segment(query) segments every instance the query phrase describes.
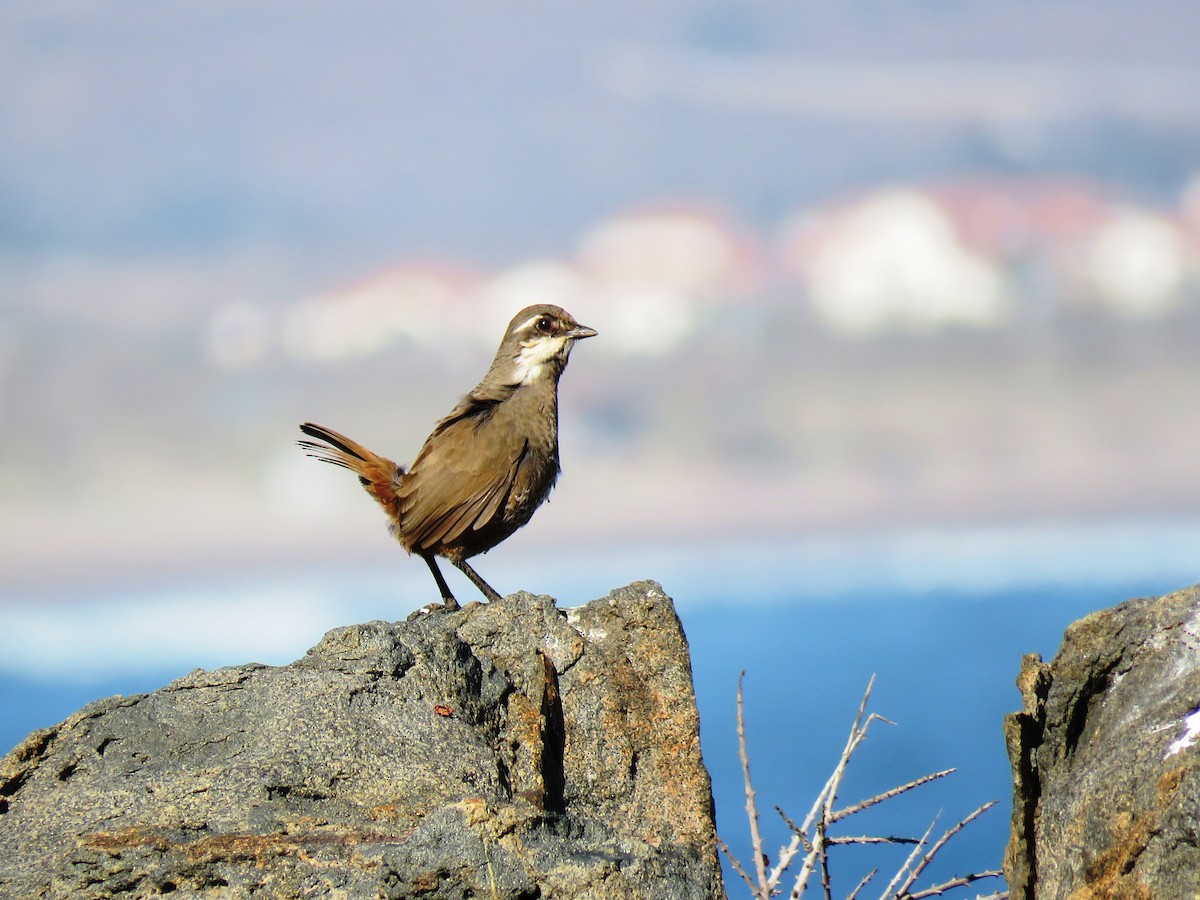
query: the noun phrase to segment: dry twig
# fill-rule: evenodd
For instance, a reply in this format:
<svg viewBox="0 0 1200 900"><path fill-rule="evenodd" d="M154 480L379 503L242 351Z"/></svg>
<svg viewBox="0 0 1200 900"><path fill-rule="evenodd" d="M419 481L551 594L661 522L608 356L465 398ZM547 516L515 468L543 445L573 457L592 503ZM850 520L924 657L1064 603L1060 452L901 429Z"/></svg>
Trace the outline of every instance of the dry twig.
<svg viewBox="0 0 1200 900"><path fill-rule="evenodd" d="M882 898L892 898L902 896L902 892L897 889L909 870L916 864L929 837L937 823L936 815L934 819L916 843L912 850L885 889Z"/></svg>
<svg viewBox="0 0 1200 900"><path fill-rule="evenodd" d="M923 856L911 870L908 876L903 882L897 892L898 896L903 897L908 896L909 890L923 871L950 839L964 827L984 812L995 805L996 801L990 801L977 809L946 831L938 841L933 844L928 853Z"/></svg>
<svg viewBox="0 0 1200 900"><path fill-rule="evenodd" d="M747 873L737 858L723 841L718 838L717 843L720 850L726 855L735 871L746 883L750 888L755 897L759 898L761 895L753 881Z"/></svg>
<svg viewBox="0 0 1200 900"><path fill-rule="evenodd" d="M776 864L768 871L768 859L764 851L755 793L751 779L744 720L743 673L739 676L737 695L737 733L754 865L752 876L723 841L717 843L756 900L767 900L779 894L780 881L802 849L805 853L788 897L797 900L803 895L813 872L819 867L824 898L833 900L828 853L831 846L853 844L912 844L912 849L884 890L880 900L926 900L986 878L999 877L999 871L987 871L956 877L916 892L910 891L919 877L953 836L995 803L984 804L948 830L931 846L928 841L937 823L936 817L919 839L894 836L845 836L828 834L830 826L878 804L953 773L953 769L934 772L875 795L850 806L835 811L834 806L851 758L876 720L892 724L879 714L865 712L875 680L873 676L868 684L837 763L802 822L798 826L779 806L774 807L792 833L790 841L780 849ZM847 897L854 900L879 871L872 868ZM1001 892L975 900L1005 900L1007 892Z"/></svg>
<svg viewBox="0 0 1200 900"><path fill-rule="evenodd" d="M880 793L859 803L833 813L833 821L837 821L855 814L879 803L918 787L954 773L956 769L952 768L928 774L922 777Z"/></svg>
<svg viewBox="0 0 1200 900"><path fill-rule="evenodd" d="M872 676L861 700L849 735L837 765L813 805L801 826L800 834L807 835L813 827L816 817L825 806L827 797L835 797L852 754L865 737L872 722L876 720L888 721L873 713L864 721L865 712L874 681ZM809 877L821 851L820 842L814 841L807 845L807 853L790 895L794 899L802 895ZM777 864L771 872L768 883L772 890L777 887L784 873L803 842L795 835L790 843L781 850Z"/></svg>
<svg viewBox="0 0 1200 900"><path fill-rule="evenodd" d="M756 879L752 879L740 862L723 842L719 843L720 848L730 861L732 867L747 884L756 900L769 900L773 892L767 880L766 869L766 860L759 826L758 815L750 772L744 722L743 679L745 674L744 670L739 674L736 704L739 757L742 767L746 805L746 810L750 828L752 852L754 856Z"/></svg>
<svg viewBox="0 0 1200 900"><path fill-rule="evenodd" d="M872 868L860 881L851 892L848 896L846 900L856 900L859 893L874 877L878 873L878 868Z"/></svg>
<svg viewBox="0 0 1200 900"><path fill-rule="evenodd" d="M940 884L914 893L901 895L903 900L925 900L930 897L939 896L954 888L966 886L979 880L986 878L1002 877L1001 870L990 870L963 876L958 876ZM1000 900L1000 898L1007 898L1007 892L999 892L985 897L979 897L975 900Z"/></svg>
<svg viewBox="0 0 1200 900"><path fill-rule="evenodd" d="M917 839L894 836L836 836L827 838L825 842L828 846L847 844L914 844L918 843Z"/></svg>
<svg viewBox="0 0 1200 900"><path fill-rule="evenodd" d="M752 785L746 741L744 717L743 686L744 670L739 674L737 694L737 732L740 760L743 773L747 815L749 823L757 881L760 890L765 891L765 896L769 898L770 894L766 879L765 855L759 825L758 813L755 801L755 792Z"/></svg>

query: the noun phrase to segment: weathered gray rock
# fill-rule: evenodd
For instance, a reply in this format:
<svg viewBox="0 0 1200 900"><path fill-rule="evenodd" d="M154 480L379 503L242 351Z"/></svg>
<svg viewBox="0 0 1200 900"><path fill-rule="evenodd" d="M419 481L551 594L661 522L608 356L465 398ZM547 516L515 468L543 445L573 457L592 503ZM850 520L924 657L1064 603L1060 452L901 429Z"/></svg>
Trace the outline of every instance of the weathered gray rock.
<svg viewBox="0 0 1200 900"><path fill-rule="evenodd" d="M701 898L722 898L709 777L702 763L687 643L671 602L653 582L639 582L578 609L559 611L550 598L520 593L490 605L419 614L402 623L375 622L333 630L301 660L280 668L251 665L190 674L152 694L95 702L54 728L36 732L0 763L0 896L7 898L142 898L166 894L220 898Z"/></svg>
<svg viewBox="0 0 1200 900"><path fill-rule="evenodd" d="M1015 778L1013 828L1004 866L1012 898L1200 898L1200 665L1200 587L1157 598L1134 600L1075 622L1067 631L1060 651L1048 666L1035 655L1026 657L1018 683L1024 698L1025 711L1007 716L1005 730Z"/></svg>

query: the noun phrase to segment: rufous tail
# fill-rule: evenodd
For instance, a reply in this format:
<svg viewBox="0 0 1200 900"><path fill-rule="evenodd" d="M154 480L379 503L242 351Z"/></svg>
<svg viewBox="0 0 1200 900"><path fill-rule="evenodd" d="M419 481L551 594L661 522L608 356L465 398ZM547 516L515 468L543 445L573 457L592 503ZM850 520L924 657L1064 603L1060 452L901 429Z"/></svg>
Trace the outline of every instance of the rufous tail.
<svg viewBox="0 0 1200 900"><path fill-rule="evenodd" d="M366 491L371 494L393 521L398 521L399 511L397 492L404 470L394 462L370 451L359 444L333 430L311 423L303 423L299 430L316 441L301 440L297 442L310 456L321 461L349 469L355 473Z"/></svg>

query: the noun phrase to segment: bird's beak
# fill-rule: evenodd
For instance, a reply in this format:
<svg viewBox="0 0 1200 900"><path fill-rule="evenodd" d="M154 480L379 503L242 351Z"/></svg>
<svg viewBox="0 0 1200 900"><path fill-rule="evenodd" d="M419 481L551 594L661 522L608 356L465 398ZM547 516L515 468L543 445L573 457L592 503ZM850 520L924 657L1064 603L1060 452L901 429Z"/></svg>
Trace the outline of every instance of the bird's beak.
<svg viewBox="0 0 1200 900"><path fill-rule="evenodd" d="M582 325L578 325L566 333L567 338L575 340L596 336L598 333L595 329Z"/></svg>

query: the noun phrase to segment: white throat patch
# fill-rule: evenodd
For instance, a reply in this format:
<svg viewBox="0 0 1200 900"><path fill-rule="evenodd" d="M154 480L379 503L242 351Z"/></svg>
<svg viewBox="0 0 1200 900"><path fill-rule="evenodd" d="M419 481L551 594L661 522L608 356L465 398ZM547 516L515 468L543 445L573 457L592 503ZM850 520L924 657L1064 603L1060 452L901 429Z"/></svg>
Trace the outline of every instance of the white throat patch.
<svg viewBox="0 0 1200 900"><path fill-rule="evenodd" d="M531 343L523 345L514 362L514 384L527 385L537 380L542 376L545 365L558 356L566 357L565 345L568 339L563 335L538 337Z"/></svg>

